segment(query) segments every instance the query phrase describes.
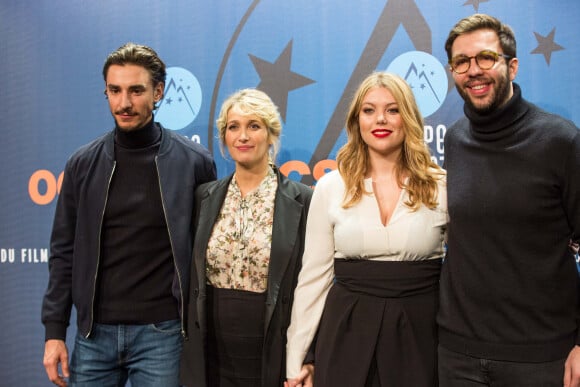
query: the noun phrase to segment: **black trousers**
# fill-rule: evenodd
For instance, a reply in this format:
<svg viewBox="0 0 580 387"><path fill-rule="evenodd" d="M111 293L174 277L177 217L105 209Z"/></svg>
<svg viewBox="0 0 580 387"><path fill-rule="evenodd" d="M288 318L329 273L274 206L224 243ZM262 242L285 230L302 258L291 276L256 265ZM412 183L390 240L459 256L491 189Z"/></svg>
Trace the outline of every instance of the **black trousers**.
<svg viewBox="0 0 580 387"><path fill-rule="evenodd" d="M439 346L438 352L439 356L438 362L439 366L439 387L481 387L485 386L502 387L563 387L564 363L566 359L540 363L525 363L493 360L473 357L451 351Z"/></svg>

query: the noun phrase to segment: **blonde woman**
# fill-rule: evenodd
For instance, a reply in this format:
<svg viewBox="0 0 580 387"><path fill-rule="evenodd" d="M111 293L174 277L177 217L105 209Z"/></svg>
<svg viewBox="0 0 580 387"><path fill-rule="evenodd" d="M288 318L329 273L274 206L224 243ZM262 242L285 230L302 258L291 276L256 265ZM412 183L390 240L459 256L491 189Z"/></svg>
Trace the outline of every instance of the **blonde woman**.
<svg viewBox="0 0 580 387"><path fill-rule="evenodd" d="M282 127L277 108L265 93L254 89L245 89L231 95L223 104L217 121L220 143L235 162L235 172L229 177L199 187L196 191L196 229L191 279L191 294L188 315L188 340L185 340L182 361L182 380L186 386L237 387L281 386L285 378L285 355L286 331L289 324L293 295L302 258L306 220L312 192L309 187L290 180L281 175L274 163Z"/></svg>
<svg viewBox="0 0 580 387"><path fill-rule="evenodd" d="M288 385L310 384L313 378L315 387L338 386L397 386L432 387L437 385L436 349L437 345L435 316L438 304L438 281L444 249L444 234L447 221L445 172L432 161L423 137L423 121L410 88L404 80L390 73L376 72L367 77L359 87L351 104L346 123L348 139L337 155L338 170L329 173L319 180L312 199L306 233L306 245L292 312L292 321L288 331L287 368ZM304 365L306 354L317 332L313 364Z"/></svg>

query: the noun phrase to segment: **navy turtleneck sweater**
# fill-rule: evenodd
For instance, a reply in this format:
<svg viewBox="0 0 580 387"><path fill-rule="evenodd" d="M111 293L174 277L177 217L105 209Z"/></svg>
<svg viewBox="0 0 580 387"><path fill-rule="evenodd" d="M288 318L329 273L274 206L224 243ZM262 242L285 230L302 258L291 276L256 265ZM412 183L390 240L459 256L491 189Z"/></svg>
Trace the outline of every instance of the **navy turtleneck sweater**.
<svg viewBox="0 0 580 387"><path fill-rule="evenodd" d="M123 131L116 127L115 132L115 168L109 189L103 222L95 313L95 321L99 323L116 324L144 324L170 320L179 318L177 302L172 295L171 287L174 276L174 268L172 252L162 205L159 182L155 159L158 152L161 138L161 129L152 119L144 128L131 131Z"/></svg>
<svg viewBox="0 0 580 387"><path fill-rule="evenodd" d="M450 350L488 359L528 362L541 362L565 358L574 345L578 343L579 281L573 254L568 241L580 239L580 133L574 124L558 116L545 112L522 98L519 86L514 83L514 95L506 105L489 115L482 115L464 106L465 117L448 129L445 139L445 166L447 170L448 204L450 220L448 232L448 252L442 269L440 311L438 317L441 345Z"/></svg>

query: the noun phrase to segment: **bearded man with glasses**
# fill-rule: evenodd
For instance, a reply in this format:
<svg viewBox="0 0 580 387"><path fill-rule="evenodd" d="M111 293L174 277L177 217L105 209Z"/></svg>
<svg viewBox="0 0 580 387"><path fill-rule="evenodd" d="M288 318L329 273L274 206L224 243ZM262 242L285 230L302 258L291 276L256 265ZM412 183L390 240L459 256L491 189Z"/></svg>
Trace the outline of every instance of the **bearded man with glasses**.
<svg viewBox="0 0 580 387"><path fill-rule="evenodd" d="M465 116L448 129L445 139L445 167L447 171L448 206L450 221L448 231L448 248L442 270L439 315L439 382L441 387L500 386L580 386L579 278L575 262L575 247L580 239L580 131L572 122L542 110L524 99L520 87L514 81L519 65L514 34L511 28L490 15L476 14L459 21L450 32L445 47L456 88L463 99Z"/></svg>

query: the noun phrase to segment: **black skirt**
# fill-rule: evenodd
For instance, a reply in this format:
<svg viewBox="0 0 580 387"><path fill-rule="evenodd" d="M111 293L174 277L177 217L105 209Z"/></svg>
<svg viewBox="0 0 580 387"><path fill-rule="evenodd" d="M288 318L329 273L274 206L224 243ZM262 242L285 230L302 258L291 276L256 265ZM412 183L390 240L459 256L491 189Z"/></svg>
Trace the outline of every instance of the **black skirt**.
<svg viewBox="0 0 580 387"><path fill-rule="evenodd" d="M207 363L208 386L217 387L261 387L262 352L264 330L265 294L240 290L215 288L208 285L207 290L208 321L207 350Z"/></svg>
<svg viewBox="0 0 580 387"><path fill-rule="evenodd" d="M437 336L436 315L438 307L438 287L441 260L402 262L336 259L334 265L336 278L326 300L315 348L315 359L314 386L319 387L335 386L432 387L437 386Z"/></svg>

